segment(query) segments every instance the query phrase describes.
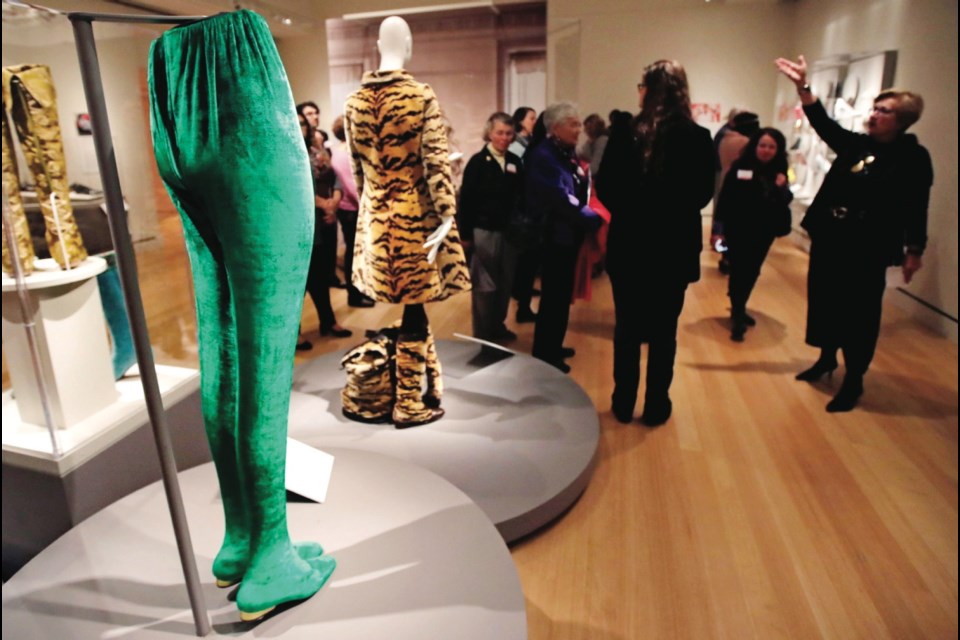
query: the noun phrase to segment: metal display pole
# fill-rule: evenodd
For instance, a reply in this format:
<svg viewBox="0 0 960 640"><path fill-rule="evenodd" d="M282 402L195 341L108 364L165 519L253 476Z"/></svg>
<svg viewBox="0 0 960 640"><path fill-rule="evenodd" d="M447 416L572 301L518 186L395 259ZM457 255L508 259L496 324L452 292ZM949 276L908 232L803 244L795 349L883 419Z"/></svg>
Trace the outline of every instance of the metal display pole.
<svg viewBox="0 0 960 640"><path fill-rule="evenodd" d="M129 316L146 404L160 461L163 481L191 606L197 635L206 637L211 630L177 477L177 470L157 377L138 280L136 260L132 242L126 222L124 203L107 113L100 69L92 25L93 21L149 23L180 23L200 19L177 17L69 13L75 36L84 90L91 119L96 155L104 189L110 231L116 253L126 306Z"/></svg>

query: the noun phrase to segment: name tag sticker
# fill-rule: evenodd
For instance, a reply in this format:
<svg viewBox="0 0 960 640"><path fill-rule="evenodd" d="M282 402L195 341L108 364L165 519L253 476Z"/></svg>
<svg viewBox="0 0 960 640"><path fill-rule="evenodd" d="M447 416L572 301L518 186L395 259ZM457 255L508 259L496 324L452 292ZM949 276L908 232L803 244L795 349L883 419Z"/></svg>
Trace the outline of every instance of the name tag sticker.
<svg viewBox="0 0 960 640"><path fill-rule="evenodd" d="M516 165L511 163L507 163L505 167L506 172L509 173L517 173L517 167Z"/></svg>
<svg viewBox="0 0 960 640"><path fill-rule="evenodd" d="M736 176L738 180L752 180L753 176L753 171L751 170L739 169Z"/></svg>

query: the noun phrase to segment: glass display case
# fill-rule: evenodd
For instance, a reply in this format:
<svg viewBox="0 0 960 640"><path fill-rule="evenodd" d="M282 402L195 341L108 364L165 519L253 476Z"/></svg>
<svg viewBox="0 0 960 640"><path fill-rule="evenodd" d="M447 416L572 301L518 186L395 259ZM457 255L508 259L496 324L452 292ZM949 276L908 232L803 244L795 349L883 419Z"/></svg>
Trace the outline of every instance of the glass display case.
<svg viewBox="0 0 960 640"><path fill-rule="evenodd" d="M69 208L89 258L67 270L52 260L43 206L46 202L45 176L35 177L21 138L32 133L13 121L14 115L30 123L29 107L25 116L14 93L5 87L5 118L14 175L3 180L19 191L15 200L26 220L35 260L27 256L19 293L8 263L3 276L3 436L5 459L11 449L26 454L33 450L40 459L59 463L92 438L100 441L120 423L142 423L144 404L137 364L121 288L76 48L68 18L27 8L5 7L3 21L3 67L8 70L26 65L49 68L50 87L30 87L30 78L19 87L59 117L59 132L40 132L40 138L59 137L60 161L68 191L52 196L60 209ZM95 27L105 93L124 198L126 221L135 252L141 292L160 389L167 403L196 385L197 352L192 290L179 219L157 175L150 137L145 65L150 43L165 26L106 24ZM37 339L32 348L26 337L26 325L33 325Z"/></svg>
<svg viewBox="0 0 960 640"><path fill-rule="evenodd" d="M105 104L112 133L112 153L121 189L110 191L96 150L96 118L91 114L73 27L65 14L5 4L3 13L4 209L3 335L3 550L4 578L66 530L105 505L160 477L160 468L173 465L163 453L158 466L156 423L166 422L181 467L209 460L200 414L196 329L192 286L179 217L158 177L151 142L146 72L150 44L167 26L134 24L97 24L94 28ZM127 249L115 247L116 215L122 216ZM138 362L138 345L152 357L144 371ZM142 309L125 301L124 288L142 301ZM131 323L131 313L145 321ZM47 505L39 516L35 504Z"/></svg>

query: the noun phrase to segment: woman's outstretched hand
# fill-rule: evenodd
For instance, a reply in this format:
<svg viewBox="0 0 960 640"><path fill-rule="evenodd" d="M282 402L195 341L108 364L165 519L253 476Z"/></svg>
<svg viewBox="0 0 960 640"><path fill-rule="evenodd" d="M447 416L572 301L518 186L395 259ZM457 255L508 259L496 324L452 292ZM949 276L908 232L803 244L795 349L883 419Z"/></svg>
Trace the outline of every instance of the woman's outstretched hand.
<svg viewBox="0 0 960 640"><path fill-rule="evenodd" d="M807 63L803 55L799 55L797 61L793 61L782 57L775 60L775 64L780 72L789 79L800 89L804 87L807 83Z"/></svg>

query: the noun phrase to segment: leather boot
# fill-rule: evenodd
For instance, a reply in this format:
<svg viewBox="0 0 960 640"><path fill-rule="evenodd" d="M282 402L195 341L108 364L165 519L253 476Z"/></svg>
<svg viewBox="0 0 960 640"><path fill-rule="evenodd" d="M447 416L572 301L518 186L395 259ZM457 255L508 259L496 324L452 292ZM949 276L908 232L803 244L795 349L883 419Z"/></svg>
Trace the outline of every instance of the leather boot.
<svg viewBox="0 0 960 640"><path fill-rule="evenodd" d="M4 113L2 121L2 175L4 190L8 199L12 224L12 229L16 244L17 254L23 275L28 276L33 272L35 253L27 219L25 215L20 192L19 175L11 137L6 117L7 105L4 100ZM5 273L14 274L13 259L13 253L8 246L5 233L2 240L2 268Z"/></svg>
<svg viewBox="0 0 960 640"><path fill-rule="evenodd" d="M48 66L29 64L3 68L3 102L12 117L21 144L21 148L35 182L38 203L44 216L47 244L51 255L63 269L77 266L88 257L74 217L70 200L65 158L56 105L56 94Z"/></svg>
<svg viewBox="0 0 960 640"><path fill-rule="evenodd" d="M429 407L424 400L423 383L427 368L428 332L418 334L400 333L397 344L395 371L396 371L396 396L392 415L396 428L401 429L426 424L437 420L445 414L442 409Z"/></svg>
<svg viewBox="0 0 960 640"><path fill-rule="evenodd" d="M423 401L426 406L435 409L440 408L443 391L442 370L437 354L434 338L432 331L428 328L427 333L426 364L427 389L423 397Z"/></svg>

